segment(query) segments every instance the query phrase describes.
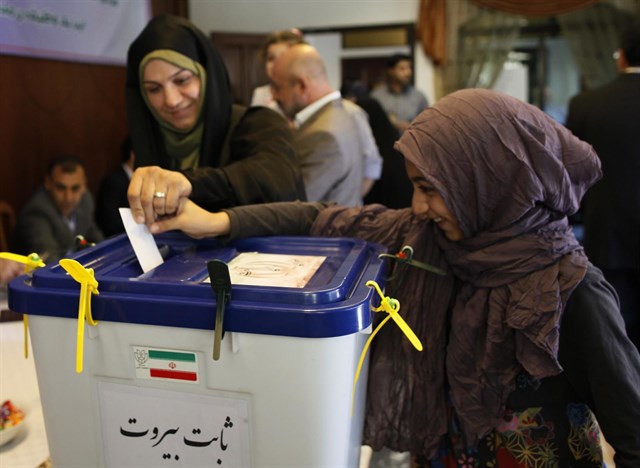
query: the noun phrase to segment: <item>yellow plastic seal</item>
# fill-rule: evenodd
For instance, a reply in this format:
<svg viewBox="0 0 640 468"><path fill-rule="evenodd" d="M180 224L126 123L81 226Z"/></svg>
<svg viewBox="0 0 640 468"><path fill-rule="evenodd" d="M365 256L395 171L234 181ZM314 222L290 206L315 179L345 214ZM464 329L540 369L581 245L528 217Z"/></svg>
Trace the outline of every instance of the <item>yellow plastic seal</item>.
<svg viewBox="0 0 640 468"><path fill-rule="evenodd" d="M32 253L27 256L6 252L0 252L0 258L14 261L25 264L25 273L30 274L37 268L46 266L43 261L42 261L37 253ZM28 315L23 313L24 337L24 351L25 359L28 359Z"/></svg>
<svg viewBox="0 0 640 468"><path fill-rule="evenodd" d="M355 393L357 382L359 378L366 355L373 339L384 325L392 318L414 347L419 351L423 351L423 346L421 342L407 323L399 314L400 306L400 302L396 299L384 295L376 281L368 281L365 286L373 287L380 297L381 301L380 305L376 308L372 308L372 312L385 312L389 315L384 318L372 333L365 344L358 363L352 389L352 397L351 414L353 414L353 408L355 400Z"/></svg>
<svg viewBox="0 0 640 468"><path fill-rule="evenodd" d="M84 326L85 318L91 326L95 326L99 323L93 320L91 312L91 294L99 295L98 282L94 277L94 271L90 268L84 268L78 261L71 259L62 259L59 263L61 267L65 269L73 279L81 284L78 312L77 347L76 348L76 373L82 373L83 369Z"/></svg>

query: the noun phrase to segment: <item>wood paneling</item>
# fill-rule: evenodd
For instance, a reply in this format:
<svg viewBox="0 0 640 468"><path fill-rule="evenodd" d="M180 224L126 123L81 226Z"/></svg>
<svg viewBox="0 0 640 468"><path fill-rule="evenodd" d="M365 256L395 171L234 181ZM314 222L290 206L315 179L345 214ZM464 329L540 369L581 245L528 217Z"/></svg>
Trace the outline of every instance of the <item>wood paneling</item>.
<svg viewBox="0 0 640 468"><path fill-rule="evenodd" d="M238 104L249 105L252 94L254 88L267 83L263 62L261 56L262 47L265 39L265 35L230 33L211 33L210 37L220 54L227 68L229 74L234 102Z"/></svg>
<svg viewBox="0 0 640 468"><path fill-rule="evenodd" d="M0 126L2 134L0 150L0 200L8 201L18 213L36 188L42 183L47 163L51 157L61 153L76 154L86 162L90 188L95 194L100 178L120 163L119 145L127 130L124 96L125 67L94 65L10 56L0 56Z"/></svg>

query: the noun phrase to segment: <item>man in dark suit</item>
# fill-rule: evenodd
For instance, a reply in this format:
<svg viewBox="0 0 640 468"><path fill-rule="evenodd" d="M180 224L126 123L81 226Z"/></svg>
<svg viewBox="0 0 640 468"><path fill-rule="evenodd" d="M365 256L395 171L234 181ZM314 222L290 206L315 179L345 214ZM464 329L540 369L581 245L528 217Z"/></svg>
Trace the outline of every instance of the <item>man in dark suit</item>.
<svg viewBox="0 0 640 468"><path fill-rule="evenodd" d="M577 136L593 145L602 163L603 177L586 195L584 205L585 249L591 261L603 270L607 279L615 288L619 296L628 335L640 350L640 109L640 21L636 22L622 33L620 48L614 53L620 74L614 81L604 86L576 96L570 102L566 126Z"/></svg>
<svg viewBox="0 0 640 468"><path fill-rule="evenodd" d="M18 217L12 241L12 251L26 255L35 252L47 263L54 263L69 255L78 247L76 237L81 235L88 243L102 241L103 235L94 223L94 206L92 197L86 186L86 176L82 161L75 156L63 155L52 160L48 167L43 186L39 188L21 212Z"/></svg>
<svg viewBox="0 0 640 468"><path fill-rule="evenodd" d="M374 180L380 177L382 161L364 111L354 104L341 98L340 92L333 89L328 80L324 62L315 48L306 44L298 44L290 47L277 59L272 71L272 88L274 98L295 127L293 144L299 159L308 201L334 201L344 205L361 205L363 196L370 188Z"/></svg>

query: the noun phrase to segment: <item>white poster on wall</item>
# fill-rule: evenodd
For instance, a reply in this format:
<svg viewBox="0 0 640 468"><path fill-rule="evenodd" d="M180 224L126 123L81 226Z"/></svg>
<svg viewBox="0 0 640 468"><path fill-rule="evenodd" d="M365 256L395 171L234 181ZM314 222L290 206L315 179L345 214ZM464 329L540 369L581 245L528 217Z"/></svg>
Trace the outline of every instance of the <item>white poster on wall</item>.
<svg viewBox="0 0 640 468"><path fill-rule="evenodd" d="M151 16L150 0L0 0L0 54L15 55L83 62L119 65L125 65L127 51L130 44L145 26Z"/></svg>

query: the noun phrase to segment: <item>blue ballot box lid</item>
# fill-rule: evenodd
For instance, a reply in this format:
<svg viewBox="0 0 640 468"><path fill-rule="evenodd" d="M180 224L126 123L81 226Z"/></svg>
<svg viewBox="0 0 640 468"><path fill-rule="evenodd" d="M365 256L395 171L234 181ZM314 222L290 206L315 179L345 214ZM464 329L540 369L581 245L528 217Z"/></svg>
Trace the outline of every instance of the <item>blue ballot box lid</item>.
<svg viewBox="0 0 640 468"><path fill-rule="evenodd" d="M286 237L254 237L225 244L213 239L196 241L180 233L173 232L155 236L156 241L164 260L162 264L144 275L126 235L117 236L79 253L72 257L86 268L92 268L99 285L99 294L91 297L91 308L94 320L199 329L215 329L216 299L210 283L204 282L208 277L207 262L216 259L228 263L242 253L249 252L303 256L321 256L325 259L303 287L233 285L224 318L224 331L316 338L347 335L363 330L371 324L370 302L374 291L364 284L372 279L383 286L384 262L377 256L385 251L382 246L351 238ZM18 278L9 285L9 309L20 313L77 319L80 286L58 264L35 270L31 278L25 275Z"/></svg>

